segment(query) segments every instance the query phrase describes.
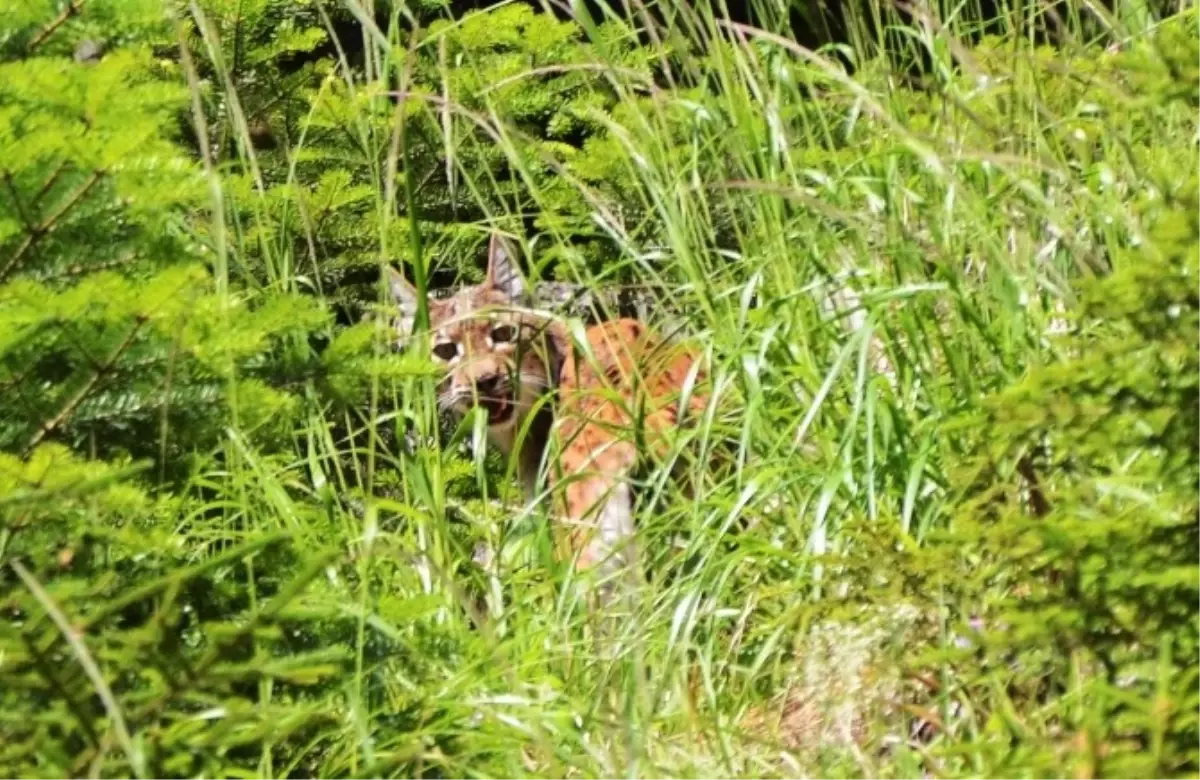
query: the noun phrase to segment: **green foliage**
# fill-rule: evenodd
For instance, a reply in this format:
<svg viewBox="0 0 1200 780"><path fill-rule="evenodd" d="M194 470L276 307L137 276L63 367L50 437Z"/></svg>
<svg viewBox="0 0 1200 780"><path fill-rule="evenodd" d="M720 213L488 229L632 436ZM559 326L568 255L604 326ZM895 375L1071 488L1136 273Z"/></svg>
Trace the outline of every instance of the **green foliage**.
<svg viewBox="0 0 1200 780"><path fill-rule="evenodd" d="M1021 621L1037 636L1055 635L1060 648L1084 648L1103 664L1107 684L1138 692L1141 703L1114 697L1110 716L1115 739L1138 749L1128 756L1111 752L1099 760L1113 761L1115 773L1176 773L1196 764L1199 732L1194 714L1200 703L1200 622L1195 607L1200 591L1194 550L1200 541L1195 475L1200 468L1196 439L1187 432L1199 426L1200 307L1193 281L1200 272L1197 187L1195 177L1151 225L1142 251L1124 253L1113 276L1085 288L1085 314L1110 332L1079 346L1079 357L1034 375L1030 383L1012 389L997 401L996 432L1009 437L1010 446L1033 446L1039 431L1045 431L1042 445L1051 455L1032 467L1046 474L1052 518L1032 530L1040 539L1042 572L1055 571L1061 590L1032 594Z"/></svg>
<svg viewBox="0 0 1200 780"><path fill-rule="evenodd" d="M2 64L0 139L6 150L2 173L5 193L0 213L0 383L9 399L0 415L0 446L24 453L49 436L101 456L120 453L157 458L161 469L177 468L188 451L213 447L231 416L230 400L241 392L246 430L265 432L290 403L270 385L287 377L289 356L279 347L325 325L327 315L309 299L284 296L231 295L216 288L203 265L216 249L205 245L206 226L193 217L207 202L207 188L196 160L180 145L187 96L176 63L154 58L147 43L135 42L112 51L93 64L54 56L20 56ZM97 32L95 25L124 25L124 11L141 20L136 7L104 10L69 33L77 38Z"/></svg>
<svg viewBox="0 0 1200 780"><path fill-rule="evenodd" d="M1085 774L1178 776L1196 767L1200 697L1200 576L1194 551L1200 543L1200 506L1194 481L1200 465L1193 429L1197 427L1200 307L1193 281L1200 272L1196 178L1152 224L1142 246L1116 257L1114 274L1085 283L1070 335L1059 340L1061 358L1032 369L1024 378L986 400L969 426L987 433L978 440L979 455L957 474L957 482L969 487L949 529L935 542L955 551L953 561L935 552L933 556L956 575L937 579L947 599L985 622L978 653L951 652L932 661L953 667L954 696L967 696L979 710L975 726L986 736L977 747L994 773L1051 772L1065 759ZM1030 746L1030 732L1047 741Z"/></svg>
<svg viewBox="0 0 1200 780"><path fill-rule="evenodd" d="M390 206L378 197L393 186L396 202L406 207L404 177L414 180L414 204L422 221L423 240L443 278L477 278L476 262L487 240L480 220L515 230L523 220L563 238L570 237L573 248L555 247L541 254L548 276L559 254L612 260L611 241L599 239L587 198L562 175L574 160L588 156L587 141L602 131L604 118L620 98L611 83L614 74L650 84L652 53L638 48L615 24L602 26L598 44L585 44L580 28L516 4L459 21L436 20L418 34L404 84L413 98L405 109L403 157L391 163L397 109L382 82L353 83L322 60L288 78L311 74L303 90L281 86L279 74L239 87L249 137L257 127L287 127L254 155L267 191L257 198L248 178L238 189L237 203L246 199L247 236L270 268L280 263L302 269L309 283L355 318L378 297L375 284L381 258L399 265L411 262L409 224L390 220L382 232L362 229ZM304 97L302 108L281 110L275 104L281 96Z"/></svg>
<svg viewBox="0 0 1200 780"><path fill-rule="evenodd" d="M559 19L517 2L452 19L441 2L348 7L269 0L0 2L0 390L0 773L15 776L568 776L1038 776L1195 775L1198 766L1200 350L1196 11L1157 20L1147 7L1069 18L1049 41L1019 7L981 38L955 14L903 23L873 43L863 28L837 59L717 18L706 4L667 3L668 29L649 16ZM701 489L685 494L657 471L640 481L639 535L648 581L618 621L593 626L568 567L554 558L545 507L521 505L478 420L440 416L428 359L394 351L379 273L384 264L432 270L431 286L478 279L488 229L517 234L532 277L665 289L651 316L670 315L709 351L722 402L677 444L704 457L673 464Z"/></svg>
<svg viewBox="0 0 1200 780"><path fill-rule="evenodd" d="M329 720L329 712L291 702L298 691L344 671L345 650L305 645L301 638L312 621L289 614L290 603L332 557L325 553L318 567L297 558L285 534L258 533L210 523L213 533L205 544L181 544L177 523L202 507L175 496L154 497L128 481L140 470L129 463L108 465L78 458L61 445L42 445L27 459L0 455L1 547L13 566L0 573L5 621L0 627L4 743L0 759L7 773L23 776L79 775L88 770L153 777L219 772L220 755L260 740L295 735ZM118 710L112 708L86 673L90 661L99 667ZM279 703L255 702L254 683L272 685ZM70 632L81 644L69 642L63 632Z"/></svg>

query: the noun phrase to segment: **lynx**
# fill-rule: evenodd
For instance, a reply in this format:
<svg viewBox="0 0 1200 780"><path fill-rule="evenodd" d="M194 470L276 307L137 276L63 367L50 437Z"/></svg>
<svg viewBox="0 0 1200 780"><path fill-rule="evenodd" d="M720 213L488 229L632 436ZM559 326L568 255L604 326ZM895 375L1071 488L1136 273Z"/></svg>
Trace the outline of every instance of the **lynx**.
<svg viewBox="0 0 1200 780"><path fill-rule="evenodd" d="M628 570L635 557L632 480L639 465L668 454L671 430L705 408L704 373L697 352L664 340L640 320L620 319L591 326L575 341L564 321L529 308L528 292L507 241L495 233L489 243L486 279L480 284L464 288L449 298L428 300L431 356L445 370L437 394L439 405L463 415L476 406L485 411L490 442L514 462L528 501L536 499L543 462L559 528L560 553L570 556L578 571L590 571L604 579ZM401 343L412 333L419 293L393 268L389 284L400 314L396 326Z"/></svg>

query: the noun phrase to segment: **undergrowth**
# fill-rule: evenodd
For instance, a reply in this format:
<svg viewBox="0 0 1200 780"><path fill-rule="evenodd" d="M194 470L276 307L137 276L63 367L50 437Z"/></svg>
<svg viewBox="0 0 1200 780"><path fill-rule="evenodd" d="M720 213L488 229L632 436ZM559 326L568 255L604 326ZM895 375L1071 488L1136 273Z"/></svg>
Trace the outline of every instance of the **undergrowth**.
<svg viewBox="0 0 1200 780"><path fill-rule="evenodd" d="M1198 763L1200 317L1197 196L1200 32L1194 7L1157 4L845 5L845 40L806 47L775 6L754 7L750 25L703 4L542 9L514 1L456 16L440 4L246 0L3 0L0 56L0 773L9 776L1196 776ZM484 446L480 420L438 416L435 369L419 350L395 351L382 272L391 264L430 291L478 279L491 230L516 239L531 282L597 302L559 315L592 319L631 309L703 347L716 393L711 409L675 448L700 491L681 492L663 467L642 475L638 529L645 584L608 631L598 632L569 566L555 558L546 508L522 504L508 464Z"/></svg>

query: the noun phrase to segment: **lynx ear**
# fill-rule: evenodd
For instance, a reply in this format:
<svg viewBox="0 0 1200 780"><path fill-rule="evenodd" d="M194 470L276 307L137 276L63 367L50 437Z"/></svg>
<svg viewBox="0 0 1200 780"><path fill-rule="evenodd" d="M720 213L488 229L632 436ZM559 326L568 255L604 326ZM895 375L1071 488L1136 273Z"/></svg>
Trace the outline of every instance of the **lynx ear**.
<svg viewBox="0 0 1200 780"><path fill-rule="evenodd" d="M489 243L486 284L491 287L504 293L511 303L524 303L526 298L526 289L524 281L518 269L510 242L498 233L493 233Z"/></svg>
<svg viewBox="0 0 1200 780"><path fill-rule="evenodd" d="M390 292L397 306L399 315L396 322L396 326L402 338L411 334L414 325L419 303L419 293L403 276L399 271L389 265L386 272Z"/></svg>

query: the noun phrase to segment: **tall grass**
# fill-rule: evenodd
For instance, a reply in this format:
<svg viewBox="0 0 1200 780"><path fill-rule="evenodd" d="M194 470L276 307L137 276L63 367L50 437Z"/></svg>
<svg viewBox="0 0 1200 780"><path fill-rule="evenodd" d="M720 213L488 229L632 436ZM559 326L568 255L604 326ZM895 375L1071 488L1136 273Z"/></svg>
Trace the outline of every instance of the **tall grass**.
<svg viewBox="0 0 1200 780"><path fill-rule="evenodd" d="M433 377L414 359L401 377L377 375L364 413L337 412L311 395L295 423L296 459L263 458L231 431L231 458L196 479L218 517L179 524L187 544L213 525L292 532L302 555L347 555L354 563L352 579L315 565L290 610L352 624L353 672L327 704L335 709L288 766L277 763L270 728L247 740L259 748L258 774L499 776L976 774L990 771L958 703L933 699L920 719L885 709L899 697L900 678L871 671L888 645L913 641L952 644L950 631L904 638L923 619L898 602L825 624L816 623L847 583L821 556L853 551L856 527L894 528L913 546L952 520L955 466L971 436L951 424L1056 349L1047 337L1073 300L1073 279L1100 271L1104 259L1142 230L1122 194L1157 185L1128 151L1131 117L1107 116L1086 124L1090 171L1080 168L1080 116L1043 94L1032 22L1058 13L1055 7L1004 3L991 29L1009 43L1006 73L980 63L970 8L853 6L851 45L812 52L777 30L732 23L710 4L680 2L602 11L657 49L678 82L703 83L717 99L699 108L683 88L651 87L606 58L605 40L593 39L594 67L620 96L622 113L605 121L661 242L650 245L561 161L531 158L520 131L484 96L482 110L466 108L448 88L439 95L410 93L412 52L438 42L410 25L400 8L380 27L370 6L346 0L361 25L366 65L353 70L342 57L335 77L360 100L349 124L374 168L374 223L381 264L403 255L423 286L436 263L459 247L429 242L415 207L404 124L421 111L437 118L457 185L485 202L508 185L457 161L463 144L494 144L532 196L519 212L492 213L478 231L509 230L554 201L534 171L548 165L594 204L593 217L641 283L672 292L660 307L707 355L714 391L712 410L674 448L703 490L682 493L662 468L645 475L638 519L642 568L651 574L610 634L597 635L569 567L554 558L547 504L526 506L496 472L477 418L447 424L436 412ZM259 225L234 221L221 233L221 283L228 284L237 258L261 257L266 288L311 288L307 266L323 261L313 237L282 233L262 186L231 190L214 169L213 214L221 221L232 199ZM1069 3L1055 56L1063 62L1152 36L1154 24L1133 3L1119 2L1110 14ZM1175 150L1195 166L1195 143L1179 137L1181 122L1138 126L1140 145ZM232 78L221 82L244 169L260 177ZM222 72L216 33L192 3L199 39L184 42ZM534 270L540 253L570 246L572 235L552 225L534 242L519 234ZM881 754L845 736L862 728L898 737L901 745ZM289 712L265 681L256 692L265 725ZM917 740L901 725L937 719L942 730ZM581 264L565 275L584 286L606 286ZM730 446L731 466L714 468L712 455ZM672 44L673 35L704 43L687 53ZM587 35L601 22L574 5ZM286 153L298 161L306 150L303 133ZM1109 186L1086 186L1085 177L1100 170ZM906 86L897 74L908 68L921 86ZM694 115L681 144L679 114ZM454 456L473 444L469 470ZM306 187L294 163L289 184Z"/></svg>

